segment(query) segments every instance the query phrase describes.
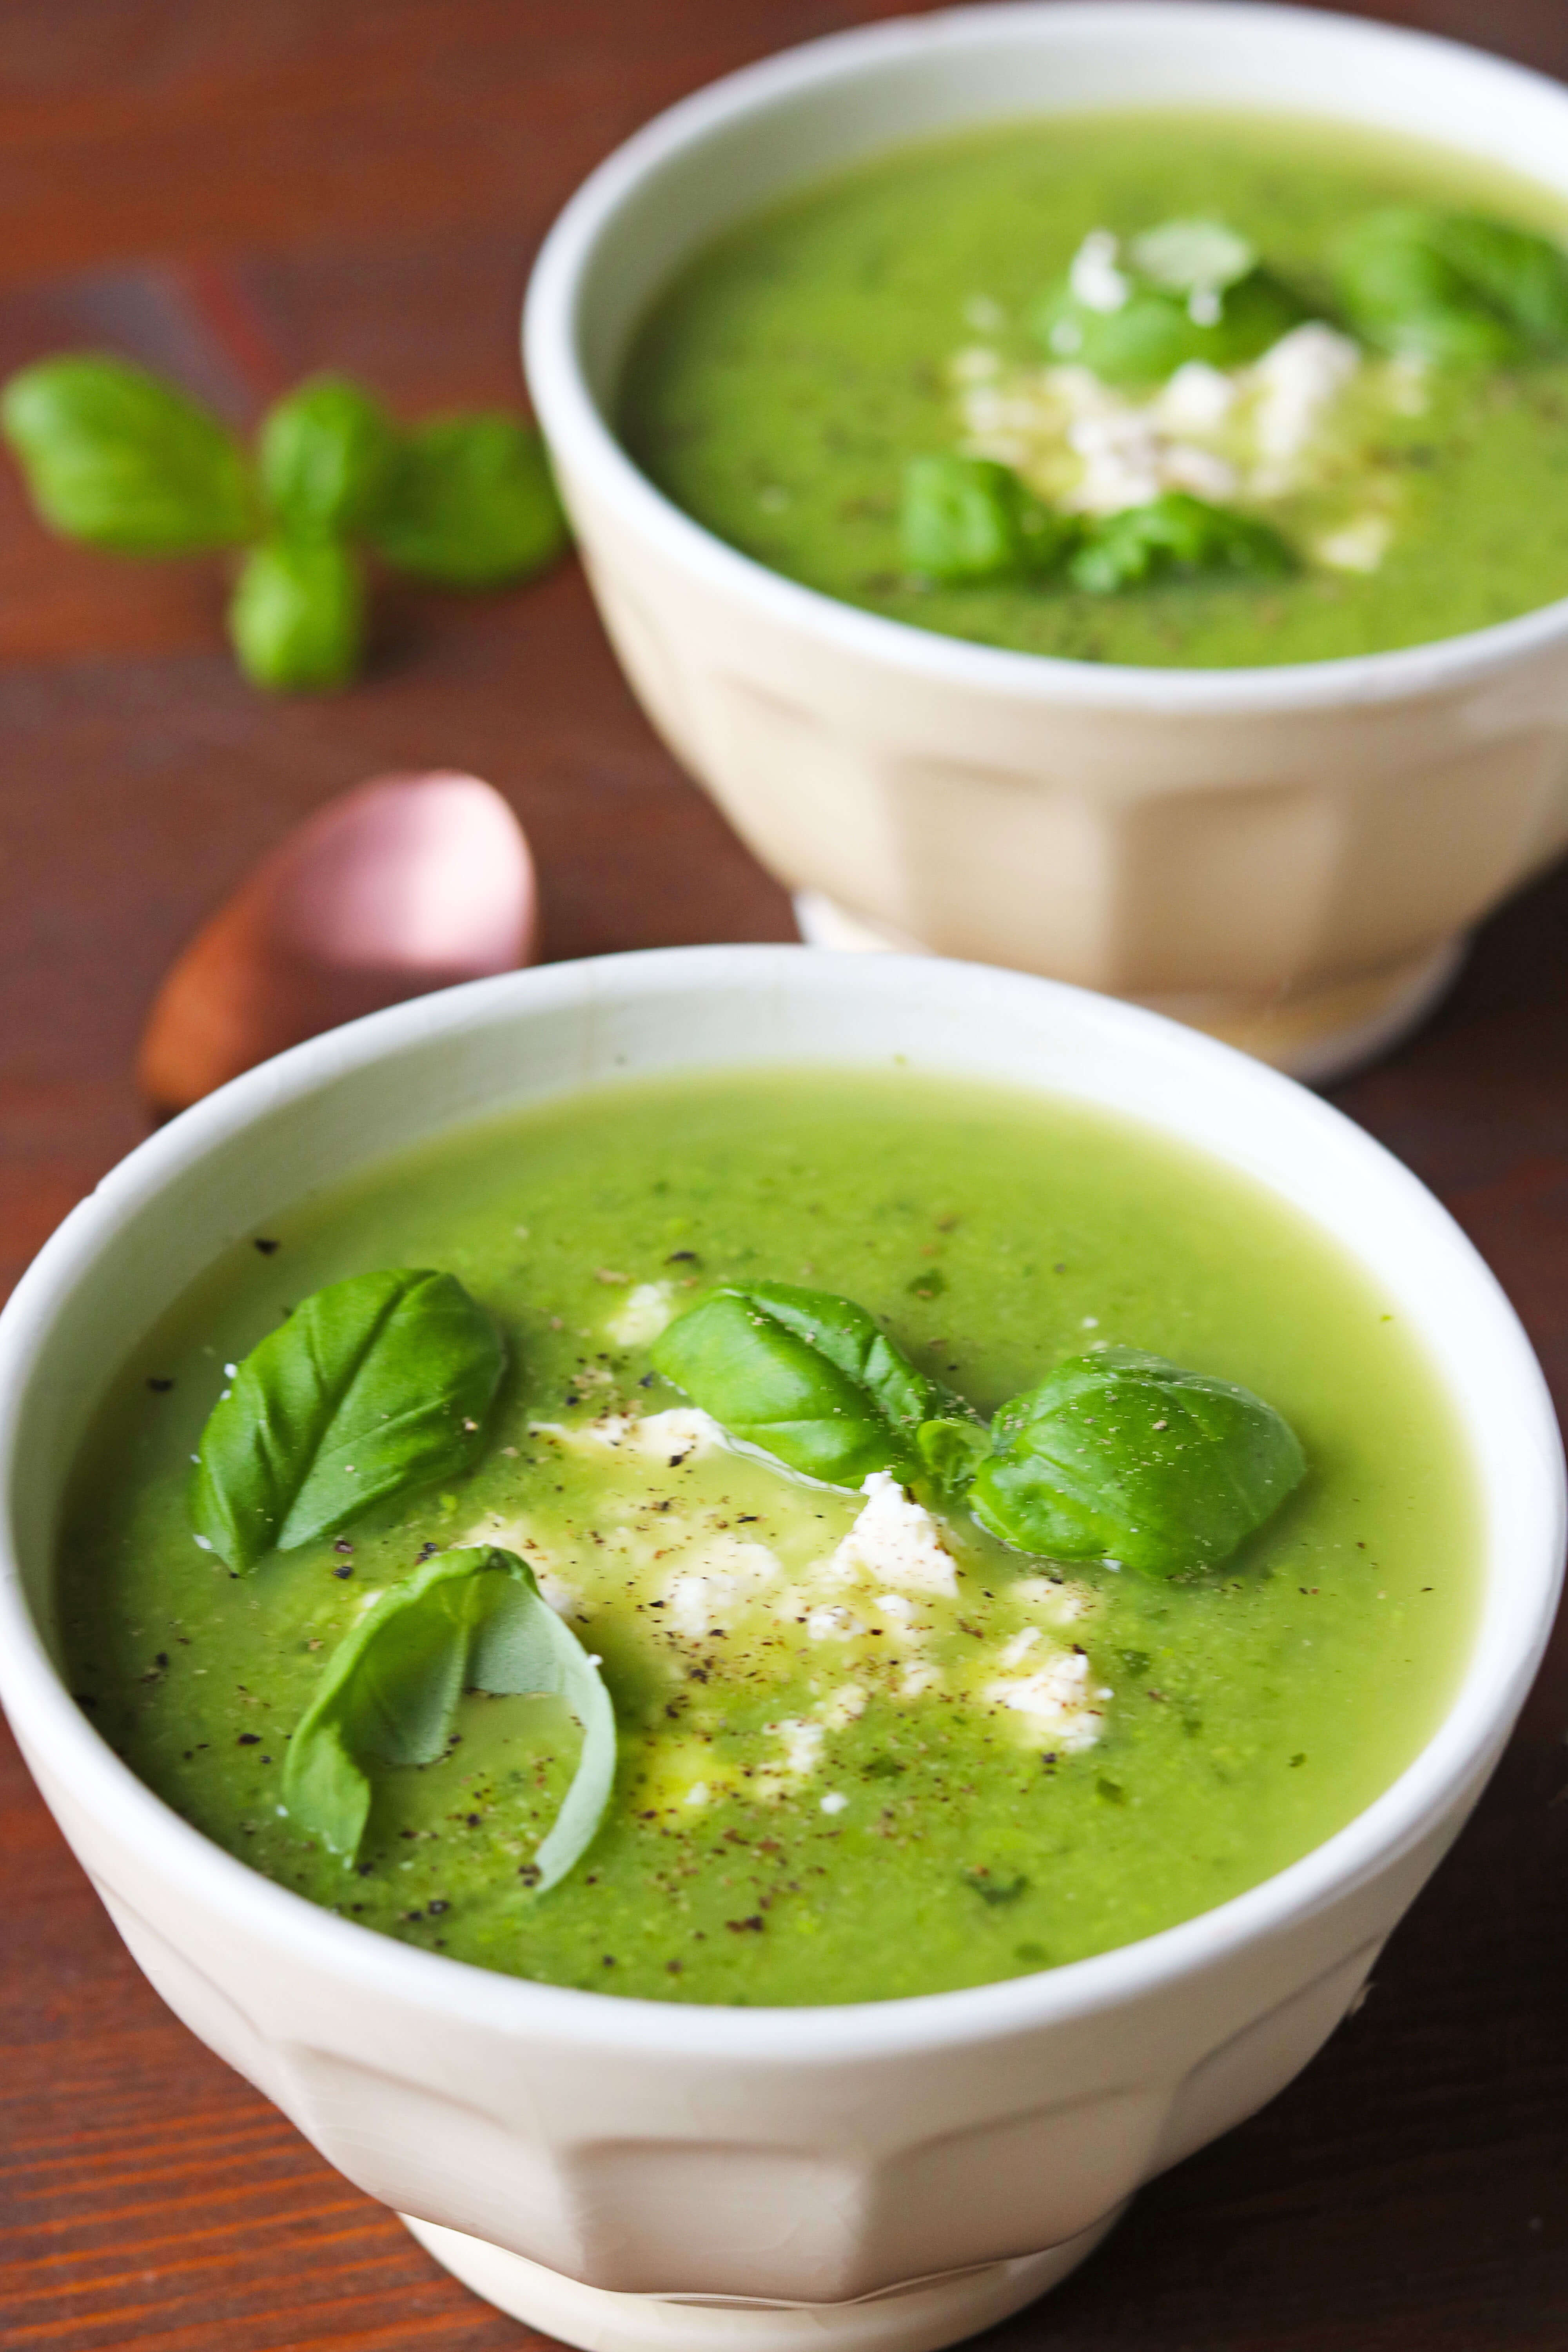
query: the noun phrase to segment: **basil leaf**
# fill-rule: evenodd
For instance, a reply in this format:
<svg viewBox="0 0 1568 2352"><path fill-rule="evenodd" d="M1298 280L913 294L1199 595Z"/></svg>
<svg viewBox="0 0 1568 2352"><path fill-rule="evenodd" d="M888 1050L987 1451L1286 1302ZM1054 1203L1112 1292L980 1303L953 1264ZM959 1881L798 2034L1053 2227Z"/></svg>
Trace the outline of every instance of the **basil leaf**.
<svg viewBox="0 0 1568 2352"><path fill-rule="evenodd" d="M738 1439L826 1484L856 1488L873 1471L887 1469L907 1477L919 1468L915 1434L922 1422L943 1410L948 1399L937 1383L922 1375L864 1308L835 1295L779 1283L722 1287L667 1327L650 1350L654 1367Z"/></svg>
<svg viewBox="0 0 1568 2352"><path fill-rule="evenodd" d="M1183 364L1198 360L1223 370L1252 362L1310 314L1298 296L1266 268L1258 266L1233 283L1179 291L1129 270L1127 296L1117 308L1106 310L1081 301L1068 278L1055 288L1035 313L1034 329L1054 360L1088 367L1103 381L1115 383L1152 383L1164 381Z"/></svg>
<svg viewBox="0 0 1568 2352"><path fill-rule="evenodd" d="M921 1462L944 1501L955 1501L964 1496L991 1449L991 1434L980 1419L945 1414L922 1423L917 1433L917 1448Z"/></svg>
<svg viewBox="0 0 1568 2352"><path fill-rule="evenodd" d="M257 685L279 692L329 691L348 682L356 674L362 656L364 623L363 583L357 558L341 541L330 539L273 540L256 548L244 562L229 607L228 625L235 653L245 674Z"/></svg>
<svg viewBox="0 0 1568 2352"><path fill-rule="evenodd" d="M329 535L356 531L372 513L384 488L397 446L394 428L383 406L350 378L326 373L306 381L271 408L261 426L258 447L259 478L267 505L287 533L295 536Z"/></svg>
<svg viewBox="0 0 1568 2352"><path fill-rule="evenodd" d="M1568 349L1568 251L1552 238L1480 215L1447 215L1439 216L1436 230L1437 248L1469 287L1486 299L1531 345L1546 352Z"/></svg>
<svg viewBox="0 0 1568 2352"><path fill-rule="evenodd" d="M977 1471L969 1499L979 1523L1013 1548L1064 1560L1103 1559L1163 1577L1220 1562L1274 1512L1306 1474L1306 1458L1291 1428L1273 1407L1244 1389L1132 1349L1110 1349L1069 1360L997 1413L992 1428L993 1453Z"/></svg>
<svg viewBox="0 0 1568 2352"><path fill-rule="evenodd" d="M1279 577L1294 568L1295 558L1288 543L1273 527L1258 519L1211 505L1185 492L1171 491L1148 503L1097 519L1068 569L1073 584L1093 594L1112 594L1173 573L1233 574L1256 578Z"/></svg>
<svg viewBox="0 0 1568 2352"><path fill-rule="evenodd" d="M341 1528L388 1496L463 1469L476 1454L505 1361L501 1338L493 1321L450 1274L396 1269L351 1277L313 1294L244 1360L202 1432L191 1506L195 1528L232 1569L248 1570L270 1549L290 1550Z"/></svg>
<svg viewBox="0 0 1568 2352"><path fill-rule="evenodd" d="M903 562L913 574L946 583L963 583L1045 573L1056 566L1078 536L1076 527L1035 499L1008 467L986 459L951 455L914 459L905 469L900 522Z"/></svg>
<svg viewBox="0 0 1568 2352"><path fill-rule="evenodd" d="M1445 249L1445 215L1418 207L1393 207L1365 217L1341 242L1336 257L1336 286L1342 307L1352 326L1365 339L1393 352L1444 364L1498 365L1519 354L1521 335Z"/></svg>
<svg viewBox="0 0 1568 2352"><path fill-rule="evenodd" d="M395 460L384 495L368 528L368 537L389 563L420 577L451 586L482 588L529 576L554 560L568 543L569 530L538 431L506 414L479 414L434 420L406 437Z"/></svg>
<svg viewBox="0 0 1568 2352"><path fill-rule="evenodd" d="M370 1813L375 1769L431 1763L446 1748L458 1698L467 1687L491 1693L560 1696L577 1718L584 1735L576 1771L554 1822L535 1854L533 1889L542 1893L567 1874L596 1835L613 1784L616 1757L614 1709L593 1660L542 1596L531 1570L514 1555L497 1547L456 1548L430 1559L404 1581L383 1593L332 1654L312 1703L291 1737L283 1780L283 1801L290 1819L351 1861L357 1855Z"/></svg>
<svg viewBox="0 0 1568 2352"><path fill-rule="evenodd" d="M0 396L0 426L21 464L41 518L58 533L103 548L142 556L170 556L234 545L250 535L253 520L244 458L236 442L216 417L174 388L138 367L107 355L72 354L34 364L12 377Z"/></svg>

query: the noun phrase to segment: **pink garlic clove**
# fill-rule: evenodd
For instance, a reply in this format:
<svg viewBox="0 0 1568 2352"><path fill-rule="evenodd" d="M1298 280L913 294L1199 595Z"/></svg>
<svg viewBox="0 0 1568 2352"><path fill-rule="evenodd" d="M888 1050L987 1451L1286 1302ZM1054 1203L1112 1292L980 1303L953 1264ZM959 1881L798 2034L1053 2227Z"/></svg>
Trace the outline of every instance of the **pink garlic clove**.
<svg viewBox="0 0 1568 2352"><path fill-rule="evenodd" d="M532 860L518 821L495 790L472 775L436 772L376 779L336 798L302 823L258 865L178 958L161 987L143 1035L137 1066L141 1089L161 1114L179 1110L248 1067L311 1035L407 997L518 967L537 953L537 893Z"/></svg>

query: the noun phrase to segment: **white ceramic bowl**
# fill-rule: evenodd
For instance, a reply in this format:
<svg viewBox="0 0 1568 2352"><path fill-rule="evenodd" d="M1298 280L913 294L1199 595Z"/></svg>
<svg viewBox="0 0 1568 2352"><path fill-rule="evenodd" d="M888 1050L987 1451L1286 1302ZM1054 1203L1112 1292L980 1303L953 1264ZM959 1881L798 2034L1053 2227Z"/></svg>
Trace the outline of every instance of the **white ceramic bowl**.
<svg viewBox="0 0 1568 2352"><path fill-rule="evenodd" d="M142 1968L192 2030L274 2099L350 2179L405 2214L437 2256L502 2306L595 2352L787 2352L825 2344L921 2352L997 2319L1081 2259L1141 2182L1256 2108L1292 2076L1340 2020L1386 1936L1458 1830L1492 1766L1531 1680L1554 1606L1563 1540L1563 1472L1555 1425L1539 1370L1510 1306L1468 1241L1418 1182L1343 1117L1256 1062L1142 1012L1034 978L928 959L857 958L763 948L680 950L530 971L410 1003L298 1048L200 1104L141 1147L64 1223L0 1319L0 1693L41 1790ZM66 1471L106 1382L147 1326L222 1249L357 1167L479 1116L627 1074L783 1063L885 1067L897 1055L915 1070L959 1074L1107 1104L1202 1147L1275 1188L1370 1266L1431 1352L1468 1433L1484 1494L1486 1591L1472 1656L1444 1722L1409 1769L1358 1819L1298 1864L1230 1903L1145 1941L1058 1970L966 1991L851 2007L759 2011L655 2004L511 1980L395 1942L315 1907L211 1845L130 1774L73 1703L56 1666L50 1561Z"/></svg>
<svg viewBox="0 0 1568 2352"><path fill-rule="evenodd" d="M1168 103L1283 111L1415 133L1526 174L1568 197L1568 90L1519 68L1426 36L1296 9L1157 0L1071 1L953 11L837 36L734 75L668 110L618 150L575 194L545 243L529 293L525 341L529 381L608 631L653 722L767 865L800 892L808 934L827 944L917 946L1016 966L1150 1002L1314 1078L1347 1066L1415 1019L1453 971L1465 929L1568 842L1568 603L1426 647L1320 664L1231 672L1138 669L1046 659L957 641L856 610L768 572L681 514L627 460L607 423L627 340L652 296L706 239L781 193L898 142L995 118Z"/></svg>

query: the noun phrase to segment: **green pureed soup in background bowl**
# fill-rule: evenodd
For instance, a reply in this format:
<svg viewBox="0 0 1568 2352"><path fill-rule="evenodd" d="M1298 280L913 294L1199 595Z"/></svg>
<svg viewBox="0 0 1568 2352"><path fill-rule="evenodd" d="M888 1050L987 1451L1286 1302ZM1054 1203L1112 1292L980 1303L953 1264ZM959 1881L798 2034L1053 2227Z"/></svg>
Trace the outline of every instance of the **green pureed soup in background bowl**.
<svg viewBox="0 0 1568 2352"><path fill-rule="evenodd" d="M798 1068L605 1087L422 1147L238 1242L137 1349L79 1461L61 1538L59 1610L73 1689L131 1768L195 1828L284 1886L407 1943L544 1982L674 2001L794 2006L933 1992L1035 1972L1145 1937L1237 1895L1320 1844L1388 1786L1433 1733L1457 1685L1477 1607L1479 1529L1467 1451L1436 1374L1370 1276L1310 1222L1245 1176L1142 1125L1085 1106L928 1076Z"/></svg>
<svg viewBox="0 0 1568 2352"><path fill-rule="evenodd" d="M1568 265L1560 196L1429 142L1349 123L1150 108L997 125L900 147L754 213L681 267L650 310L621 371L618 421L625 446L658 488L702 526L774 571L856 606L960 638L1085 662L1220 669L1319 661L1425 645L1522 614L1568 594Z"/></svg>

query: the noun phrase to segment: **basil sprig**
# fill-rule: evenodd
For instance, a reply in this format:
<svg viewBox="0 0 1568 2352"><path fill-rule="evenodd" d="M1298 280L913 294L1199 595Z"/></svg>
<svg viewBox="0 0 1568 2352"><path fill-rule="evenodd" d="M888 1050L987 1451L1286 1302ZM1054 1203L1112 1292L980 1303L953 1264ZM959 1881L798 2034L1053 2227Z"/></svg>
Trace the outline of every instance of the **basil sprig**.
<svg viewBox="0 0 1568 2352"><path fill-rule="evenodd" d="M216 417L146 371L115 358L83 352L34 364L10 378L0 399L0 428L25 469L35 501L46 523L61 535L125 554L162 558L234 546L251 535L256 520L243 456L234 438Z"/></svg>
<svg viewBox="0 0 1568 2352"><path fill-rule="evenodd" d="M254 467L222 422L172 385L113 356L71 353L23 369L0 394L0 429L18 459L40 516L58 534L134 555L159 556L250 546L228 612L231 642L241 667L254 683L275 691L318 691L343 685L358 672L364 646L363 549L412 575L454 587L493 587L531 576L561 554L570 535L539 434L518 417L493 413L446 417L401 435L374 397L346 376L314 376L274 404L260 426Z"/></svg>
<svg viewBox="0 0 1568 2352"><path fill-rule="evenodd" d="M542 1597L530 1569L511 1552L476 1546L440 1552L379 1598L333 1653L310 1706L292 1735L281 1788L289 1819L350 1861L357 1855L370 1814L377 1770L430 1763L447 1748L458 1698L464 1691L559 1696L581 1724L584 1738L574 1775L554 1822L536 1853L530 1880L536 1893L549 1889L573 1867L597 1833L613 1783L616 1761L616 1717L595 1664Z"/></svg>
<svg viewBox="0 0 1568 2352"><path fill-rule="evenodd" d="M1487 217L1415 206L1396 206L1367 215L1342 240L1336 258L1337 289L1342 307L1357 331L1385 349L1437 362L1499 366L1529 355L1568 350L1568 252L1549 237Z"/></svg>
<svg viewBox="0 0 1568 2352"><path fill-rule="evenodd" d="M826 1484L855 1488L872 1472L888 1469L908 1478L921 1467L916 1440L921 1423L942 1412L950 1401L938 1384L921 1372L864 1308L834 1294L774 1282L721 1288L667 1327L650 1349L653 1366L739 1440Z"/></svg>
<svg viewBox="0 0 1568 2352"><path fill-rule="evenodd" d="M1295 569L1295 555L1281 533L1261 519L1210 504L1186 492L1166 491L1153 500L1096 519L1067 568L1073 585L1094 594L1111 594L1170 575L1279 577Z"/></svg>
<svg viewBox="0 0 1568 2352"><path fill-rule="evenodd" d="M495 1323L451 1274L395 1269L352 1277L313 1294L241 1362L202 1433L190 1507L195 1529L231 1569L248 1571L270 1549L289 1550L343 1528L378 1501L465 1468L477 1452L505 1362L502 1340Z"/></svg>
<svg viewBox="0 0 1568 2352"><path fill-rule="evenodd" d="M1238 1385L1183 1369L1157 1356L1122 1347L1060 1363L1043 1381L1002 1408L992 1425L992 1451L976 1471L968 1499L980 1524L1014 1549L1068 1561L1102 1559L1159 1577L1216 1565L1268 1519L1305 1475L1306 1459L1294 1432L1274 1407Z"/></svg>

